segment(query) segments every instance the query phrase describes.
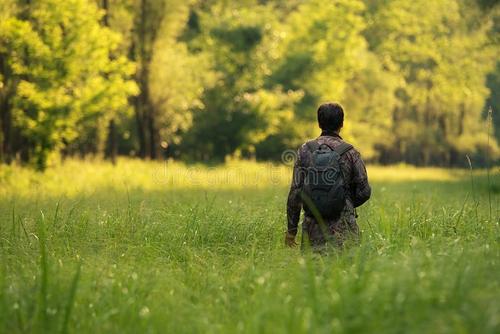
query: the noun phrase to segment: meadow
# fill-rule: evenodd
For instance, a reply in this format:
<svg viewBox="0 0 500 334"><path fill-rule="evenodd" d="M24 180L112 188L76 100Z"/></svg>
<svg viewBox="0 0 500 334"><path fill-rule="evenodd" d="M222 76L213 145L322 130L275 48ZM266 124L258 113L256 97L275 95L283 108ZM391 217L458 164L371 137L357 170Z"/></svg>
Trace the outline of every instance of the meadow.
<svg viewBox="0 0 500 334"><path fill-rule="evenodd" d="M484 171L450 170L401 166L367 168L373 189L372 199L358 210L362 239L360 245L319 256L284 247L285 204L291 170L289 166L247 162L229 161L223 166L185 165L173 162L145 162L123 159L115 166L105 162L69 160L42 173L16 166L0 166L0 333L333 333L500 333L500 265L499 228L500 168L492 168L489 180Z"/></svg>

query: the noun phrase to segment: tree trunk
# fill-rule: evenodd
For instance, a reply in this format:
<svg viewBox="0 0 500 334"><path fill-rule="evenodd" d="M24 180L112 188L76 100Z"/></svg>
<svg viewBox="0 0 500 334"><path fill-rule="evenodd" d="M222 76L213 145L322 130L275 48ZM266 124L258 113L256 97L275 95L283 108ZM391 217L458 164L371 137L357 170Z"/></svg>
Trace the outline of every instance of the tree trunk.
<svg viewBox="0 0 500 334"><path fill-rule="evenodd" d="M135 99L135 114L137 129L137 133L139 144L139 157L144 158L142 159L146 158L146 135L144 127L143 107L141 103L141 99L140 96L136 98Z"/></svg>
<svg viewBox="0 0 500 334"><path fill-rule="evenodd" d="M109 13L108 15L109 9L109 1L107 0L102 0L102 7L104 11L104 14L102 19L103 21L104 26L109 27Z"/></svg>
<svg viewBox="0 0 500 334"><path fill-rule="evenodd" d="M108 149L106 152L106 158L110 160L114 166L115 163L116 164L117 155L118 151L118 139L117 141L118 136L115 122L114 118L109 121L108 128L108 136L107 141L108 145Z"/></svg>
<svg viewBox="0 0 500 334"><path fill-rule="evenodd" d="M464 128L465 111L465 107L463 103L462 103L460 107L460 110L458 124L458 136L460 136L463 134Z"/></svg>
<svg viewBox="0 0 500 334"><path fill-rule="evenodd" d="M1 127L0 138L1 142L0 149L0 158L2 162L10 163L12 158L11 142L12 134L11 136L12 130L12 125L11 112L9 104L7 98L2 98L1 109Z"/></svg>
<svg viewBox="0 0 500 334"><path fill-rule="evenodd" d="M140 14L138 28L137 46L139 53L139 59L140 67L137 73L137 83L140 89L140 93L136 101L135 110L138 130L139 148L139 155L141 158L145 158L149 156L149 150L147 128L147 116L149 113L148 99L149 101L148 90L148 64L146 46L146 30L147 8L147 0L141 0L140 5ZM134 56L135 54L135 48L134 50Z"/></svg>
<svg viewBox="0 0 500 334"><path fill-rule="evenodd" d="M117 150L117 133L115 121L113 116L109 122L108 126L107 141L107 148L105 151L105 157L111 160L112 164L116 164ZM102 6L104 13L102 20L104 26L109 27L109 0L102 0Z"/></svg>
<svg viewBox="0 0 500 334"><path fill-rule="evenodd" d="M143 102L144 98L143 96L144 92L143 83L141 79L141 68L135 74L135 80L140 90L139 95L131 98L133 102L134 108L134 112L136 121L138 142L139 146L139 151L138 156L144 159L146 156L145 152L146 142L146 136L144 128L144 107ZM129 55L129 59L137 63L137 45L136 40L133 39L131 43Z"/></svg>
<svg viewBox="0 0 500 334"><path fill-rule="evenodd" d="M140 93L137 99L135 108L138 131L139 147L139 154L141 158L146 158L150 156L150 142L149 127L150 109L148 91L148 74L147 64L143 62L143 67L140 72L138 82L140 89Z"/></svg>
<svg viewBox="0 0 500 334"><path fill-rule="evenodd" d="M107 158L111 161L114 166L116 164L117 152L117 134L115 121L113 119L109 121L108 132L108 148L106 151Z"/></svg>
<svg viewBox="0 0 500 334"><path fill-rule="evenodd" d="M447 132L447 128L446 123L447 125L446 118L445 114L441 114L438 119L438 125L440 129L441 133L443 137L443 139L446 139L448 134Z"/></svg>
<svg viewBox="0 0 500 334"><path fill-rule="evenodd" d="M136 101L135 108L138 131L139 147L139 154L142 159L148 157L153 159L159 157L159 132L157 129L157 121L154 108L150 100L149 91L149 67L152 55L152 47L158 33L158 30L164 17L165 4L162 1L154 2L146 0L140 0L137 19L134 30L136 28L133 48L130 49L133 53L133 59L140 65L136 77L136 81L140 89L140 93Z"/></svg>
<svg viewBox="0 0 500 334"><path fill-rule="evenodd" d="M157 159L161 158L162 152L161 154L160 137L159 131L156 124L156 118L154 112L150 108L150 111L148 119L148 123L150 140L149 145L150 143L150 158L153 159Z"/></svg>
<svg viewBox="0 0 500 334"><path fill-rule="evenodd" d="M0 90L0 162L10 163L12 159L12 121L10 99L10 95L9 73L7 73L7 67L4 56L0 54L0 70L4 79L4 85Z"/></svg>

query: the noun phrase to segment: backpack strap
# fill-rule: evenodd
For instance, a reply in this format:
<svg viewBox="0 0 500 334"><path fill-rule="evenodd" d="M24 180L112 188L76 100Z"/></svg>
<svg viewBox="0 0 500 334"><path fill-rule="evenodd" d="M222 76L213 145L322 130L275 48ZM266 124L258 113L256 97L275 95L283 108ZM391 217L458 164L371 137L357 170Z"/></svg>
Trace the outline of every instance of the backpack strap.
<svg viewBox="0 0 500 334"><path fill-rule="evenodd" d="M345 142L342 142L342 143L334 148L334 151L340 156L352 149L353 147L352 145Z"/></svg>
<svg viewBox="0 0 500 334"><path fill-rule="evenodd" d="M325 143L321 145L323 145L327 146L341 156L342 155L354 147L352 145L345 142L343 142L334 148L333 148L329 145ZM313 140L306 143L306 146L311 153L319 149L322 146L315 140Z"/></svg>

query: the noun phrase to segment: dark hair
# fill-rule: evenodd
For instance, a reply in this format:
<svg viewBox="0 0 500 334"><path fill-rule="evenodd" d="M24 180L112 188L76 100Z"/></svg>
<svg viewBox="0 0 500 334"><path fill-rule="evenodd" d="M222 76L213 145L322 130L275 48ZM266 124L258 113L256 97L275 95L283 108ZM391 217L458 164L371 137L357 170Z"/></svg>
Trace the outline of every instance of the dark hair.
<svg viewBox="0 0 500 334"><path fill-rule="evenodd" d="M343 109L341 105L337 103L325 103L320 106L317 111L317 115L319 126L322 130L338 131L343 125L344 117L344 113Z"/></svg>

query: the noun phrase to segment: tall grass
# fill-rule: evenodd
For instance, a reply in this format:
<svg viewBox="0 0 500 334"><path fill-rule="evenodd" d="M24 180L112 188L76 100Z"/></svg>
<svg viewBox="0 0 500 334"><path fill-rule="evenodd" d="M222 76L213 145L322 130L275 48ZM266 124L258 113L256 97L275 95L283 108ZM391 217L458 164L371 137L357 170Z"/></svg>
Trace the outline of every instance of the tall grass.
<svg viewBox="0 0 500 334"><path fill-rule="evenodd" d="M0 167L0 332L75 332L269 333L339 332L410 333L497 333L500 329L500 265L498 206L489 217L488 191L491 191L492 205L498 205L498 187L489 186L485 172L420 169L403 166L389 168L369 167L374 190L372 200L358 211L362 237L361 244L321 257L285 248L282 241L285 225L284 206L290 174L289 167L237 162L215 168L195 166L187 173L185 165L174 163L164 164L122 160L114 167L107 163L72 161L41 174L17 167ZM493 186L499 182L498 173L492 172L490 181ZM471 195L471 180L475 188Z"/></svg>
<svg viewBox="0 0 500 334"><path fill-rule="evenodd" d="M41 211L41 216L38 220L37 228L38 236L35 236L39 242L39 266L40 270L39 275L40 282L39 283L39 293L37 307L37 316L38 320L37 327L42 329L42 331L46 331L48 328L47 310L48 284L48 269L46 245L45 215Z"/></svg>
<svg viewBox="0 0 500 334"><path fill-rule="evenodd" d="M487 144L486 165L486 169L488 184L488 192L489 214L489 218L491 221L492 215L492 208L491 189L490 170L489 166L490 162L490 139L493 119L492 118L492 110L491 105L488 110L487 121Z"/></svg>

